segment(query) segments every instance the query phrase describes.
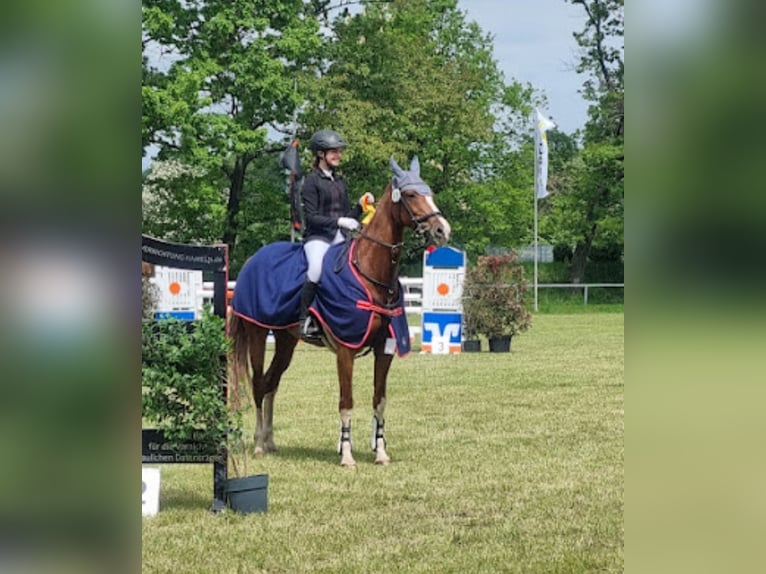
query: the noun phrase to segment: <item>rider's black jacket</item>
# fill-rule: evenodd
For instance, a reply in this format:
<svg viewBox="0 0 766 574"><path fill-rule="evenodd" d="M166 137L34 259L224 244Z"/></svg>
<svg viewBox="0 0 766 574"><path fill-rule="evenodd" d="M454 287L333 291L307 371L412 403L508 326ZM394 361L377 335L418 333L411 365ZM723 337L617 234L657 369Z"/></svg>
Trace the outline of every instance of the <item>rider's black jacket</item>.
<svg viewBox="0 0 766 574"><path fill-rule="evenodd" d="M304 240L315 239L322 239L328 242L332 241L338 229L337 220L341 217L352 217L358 219L361 213L361 206L357 203L350 207L347 184L343 178L334 173L332 177L328 177L322 170L317 167L310 172L305 178L301 192L303 205L304 235Z"/></svg>

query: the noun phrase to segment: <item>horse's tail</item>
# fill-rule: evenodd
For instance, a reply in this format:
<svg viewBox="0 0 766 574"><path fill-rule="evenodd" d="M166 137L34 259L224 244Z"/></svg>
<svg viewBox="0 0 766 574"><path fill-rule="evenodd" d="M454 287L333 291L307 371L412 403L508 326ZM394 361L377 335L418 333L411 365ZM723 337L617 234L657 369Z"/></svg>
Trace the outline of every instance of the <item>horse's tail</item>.
<svg viewBox="0 0 766 574"><path fill-rule="evenodd" d="M248 375L248 359L249 345L248 334L244 319L237 315L232 313L229 323L229 336L232 341L232 349L230 363L232 378L230 382L230 390L229 395L231 400L237 401L240 394L238 391L242 380Z"/></svg>

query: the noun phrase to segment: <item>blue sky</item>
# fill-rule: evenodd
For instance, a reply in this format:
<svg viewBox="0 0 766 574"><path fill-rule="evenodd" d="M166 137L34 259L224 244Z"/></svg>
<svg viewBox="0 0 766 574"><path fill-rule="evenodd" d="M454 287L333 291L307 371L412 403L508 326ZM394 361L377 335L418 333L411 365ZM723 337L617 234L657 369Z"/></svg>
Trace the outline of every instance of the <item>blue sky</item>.
<svg viewBox="0 0 766 574"><path fill-rule="evenodd" d="M584 10L579 6L573 6L564 0L459 0L458 7L465 12L467 21L475 21L485 32L494 36L494 56L505 76L507 83L513 79L530 84L548 97L548 109L541 109L542 113L552 118L561 130L569 133L584 126L587 113L587 105L578 92L586 77L573 71L579 59L578 48L572 34L582 30L585 20Z"/></svg>

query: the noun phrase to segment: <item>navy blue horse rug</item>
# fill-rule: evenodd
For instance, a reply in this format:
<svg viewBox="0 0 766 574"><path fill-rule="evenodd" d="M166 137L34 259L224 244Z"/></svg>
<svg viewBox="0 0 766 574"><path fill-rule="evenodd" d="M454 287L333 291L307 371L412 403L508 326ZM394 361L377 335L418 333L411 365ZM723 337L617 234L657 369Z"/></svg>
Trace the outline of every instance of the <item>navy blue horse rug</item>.
<svg viewBox="0 0 766 574"><path fill-rule="evenodd" d="M395 339L397 355L403 356L410 352L409 330L404 307L403 289L399 284L399 300L395 309L387 309L376 305L369 291L361 280L351 262L357 243L355 239L346 253L342 244L333 245L328 251L324 259L322 275L310 311L331 335L340 343L350 348L360 348L370 333L374 312L390 316L389 334ZM279 329L298 325L301 293L307 267L303 246L299 243L277 242L263 247L246 262L238 276L232 305L234 313L246 320L270 329Z"/></svg>

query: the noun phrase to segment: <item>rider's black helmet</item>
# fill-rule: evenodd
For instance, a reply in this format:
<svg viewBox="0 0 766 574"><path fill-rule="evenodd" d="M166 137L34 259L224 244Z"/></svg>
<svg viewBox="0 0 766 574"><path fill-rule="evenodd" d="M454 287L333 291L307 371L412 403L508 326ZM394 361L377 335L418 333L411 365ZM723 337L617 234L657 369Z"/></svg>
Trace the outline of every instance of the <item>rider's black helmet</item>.
<svg viewBox="0 0 766 574"><path fill-rule="evenodd" d="M310 148L315 155L320 150L325 151L331 149L336 149L345 148L347 145L341 136L335 131L326 129L318 131L311 137L310 144Z"/></svg>

